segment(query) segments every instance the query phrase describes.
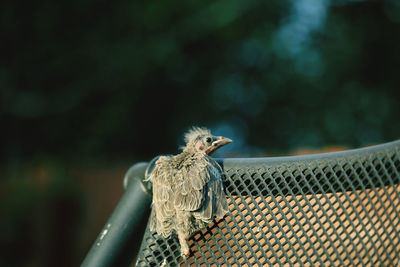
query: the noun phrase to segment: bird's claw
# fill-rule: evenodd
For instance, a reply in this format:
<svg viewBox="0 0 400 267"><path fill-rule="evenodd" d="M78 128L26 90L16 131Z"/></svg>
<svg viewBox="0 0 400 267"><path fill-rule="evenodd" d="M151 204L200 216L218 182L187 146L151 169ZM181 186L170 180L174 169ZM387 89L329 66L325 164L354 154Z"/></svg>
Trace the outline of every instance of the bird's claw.
<svg viewBox="0 0 400 267"><path fill-rule="evenodd" d="M190 255L190 251L188 247L182 247L181 250L181 256L185 259Z"/></svg>

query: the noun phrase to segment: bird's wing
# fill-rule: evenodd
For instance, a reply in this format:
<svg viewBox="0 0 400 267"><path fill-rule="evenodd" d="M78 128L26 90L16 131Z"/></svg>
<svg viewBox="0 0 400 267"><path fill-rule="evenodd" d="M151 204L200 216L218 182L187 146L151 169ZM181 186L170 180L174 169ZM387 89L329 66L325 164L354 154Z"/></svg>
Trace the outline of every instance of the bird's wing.
<svg viewBox="0 0 400 267"><path fill-rule="evenodd" d="M163 234L165 236L169 236L172 230L172 219L175 215L175 211L173 203L173 191L171 187L171 177L174 173L171 163L171 157L163 156L157 160L154 169L151 174L150 180L152 181L153 187L153 204L152 211L150 221L150 230L152 231L156 229L159 234Z"/></svg>
<svg viewBox="0 0 400 267"><path fill-rule="evenodd" d="M203 200L203 194L204 186L209 182L210 176L207 170L207 162L199 160L193 160L192 163L189 159L176 174L176 193L174 201L175 206L178 210L193 211L198 209L201 207Z"/></svg>
<svg viewBox="0 0 400 267"><path fill-rule="evenodd" d="M222 171L217 163L208 157L203 160L197 160L195 164L191 164L189 168L183 168L178 174L183 176L178 178L180 182L177 186L177 191L175 197L175 207L181 210L192 211L193 216L198 219L209 222L216 216L222 218L228 209L225 195L223 190Z"/></svg>
<svg viewBox="0 0 400 267"><path fill-rule="evenodd" d="M227 198L226 197L223 188L223 172L220 166L214 161L213 160L212 165L210 172L212 173L210 176L210 180L208 184L209 186L209 190L208 195L212 195L212 200L211 202L211 197L208 205L212 205L213 211L213 215L211 216L215 216L219 218L222 218L228 210Z"/></svg>

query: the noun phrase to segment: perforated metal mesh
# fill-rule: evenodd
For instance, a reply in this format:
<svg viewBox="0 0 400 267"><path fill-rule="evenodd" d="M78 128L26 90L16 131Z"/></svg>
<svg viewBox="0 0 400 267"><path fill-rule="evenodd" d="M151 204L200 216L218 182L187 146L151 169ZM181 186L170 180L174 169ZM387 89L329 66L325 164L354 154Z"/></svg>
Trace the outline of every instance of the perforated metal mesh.
<svg viewBox="0 0 400 267"><path fill-rule="evenodd" d="M186 259L180 258L180 248L176 235L166 240L146 230L136 265L141 266L179 265L183 266L208 264L229 265L237 264L241 266L293 264L340 266L398 266L400 257L400 141L369 148L337 153L298 157L243 159L227 159L219 160L226 174L225 187L229 204L229 213L221 220L215 221L201 232L194 235L189 241L191 256Z"/></svg>

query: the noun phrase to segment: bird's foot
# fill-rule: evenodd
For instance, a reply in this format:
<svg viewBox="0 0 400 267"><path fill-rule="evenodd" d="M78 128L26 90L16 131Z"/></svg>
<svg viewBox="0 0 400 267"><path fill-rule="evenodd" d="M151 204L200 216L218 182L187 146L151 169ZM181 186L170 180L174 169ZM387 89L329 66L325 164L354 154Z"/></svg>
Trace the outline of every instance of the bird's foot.
<svg viewBox="0 0 400 267"><path fill-rule="evenodd" d="M184 248L181 248L181 256L185 259L190 255L190 251L188 247Z"/></svg>
<svg viewBox="0 0 400 267"><path fill-rule="evenodd" d="M187 241L187 237L179 232L178 231L179 244L180 242L181 250L181 256L186 259L189 255L190 254L190 250Z"/></svg>

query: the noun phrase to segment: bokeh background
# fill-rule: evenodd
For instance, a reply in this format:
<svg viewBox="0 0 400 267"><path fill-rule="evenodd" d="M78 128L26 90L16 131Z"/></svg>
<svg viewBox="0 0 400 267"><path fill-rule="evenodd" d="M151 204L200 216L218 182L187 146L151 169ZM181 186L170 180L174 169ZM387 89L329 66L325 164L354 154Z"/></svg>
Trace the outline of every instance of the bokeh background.
<svg viewBox="0 0 400 267"><path fill-rule="evenodd" d="M78 266L122 195L122 177L134 162L151 160L157 154L175 153L182 142L182 134L192 125L208 125L214 132L233 138L235 142L221 150L219 157L271 156L364 146L398 139L400 134L399 116L400 112L400 2L396 0L371 1L287 0L262 1L258 0L146 1L39 0L35 1L4 0L0 9L1 44L0 65L0 266Z"/></svg>

